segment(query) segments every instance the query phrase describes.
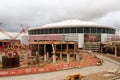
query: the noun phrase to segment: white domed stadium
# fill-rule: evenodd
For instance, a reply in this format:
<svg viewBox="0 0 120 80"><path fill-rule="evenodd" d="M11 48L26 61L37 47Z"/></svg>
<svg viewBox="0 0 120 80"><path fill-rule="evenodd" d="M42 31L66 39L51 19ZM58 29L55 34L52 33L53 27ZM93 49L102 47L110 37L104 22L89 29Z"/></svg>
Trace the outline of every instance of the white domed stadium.
<svg viewBox="0 0 120 80"><path fill-rule="evenodd" d="M86 21L82 21L77 19L74 19L70 20L66 20L56 23L47 24L40 27L29 28L28 30L29 36L34 37L35 38L31 38L32 40L30 41L34 41L41 40L40 36L44 36L46 35L46 36L50 35L48 36L53 35L61 36L65 37L63 39L66 41L78 41L79 43L79 48L83 48L83 44L86 42L102 42L107 41L105 40L109 37L107 36L110 35L115 34L116 28L112 26L101 25L96 23ZM40 37L36 38L33 36L38 36Z"/></svg>

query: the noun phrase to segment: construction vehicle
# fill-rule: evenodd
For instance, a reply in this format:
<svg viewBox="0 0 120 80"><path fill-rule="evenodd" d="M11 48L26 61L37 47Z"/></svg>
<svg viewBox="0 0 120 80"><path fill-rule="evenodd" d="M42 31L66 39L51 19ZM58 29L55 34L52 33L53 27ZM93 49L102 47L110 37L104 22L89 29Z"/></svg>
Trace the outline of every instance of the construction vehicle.
<svg viewBox="0 0 120 80"><path fill-rule="evenodd" d="M106 74L110 74L109 78L110 77L108 80L120 80L120 69L119 68L117 69L112 69L108 70L108 73ZM111 76L112 76L113 77L111 77Z"/></svg>
<svg viewBox="0 0 120 80"><path fill-rule="evenodd" d="M120 76L120 68L113 70L115 71L115 75L118 76Z"/></svg>
<svg viewBox="0 0 120 80"><path fill-rule="evenodd" d="M80 74L72 74L74 75L70 75L66 76L66 79L64 80L80 80L84 77Z"/></svg>

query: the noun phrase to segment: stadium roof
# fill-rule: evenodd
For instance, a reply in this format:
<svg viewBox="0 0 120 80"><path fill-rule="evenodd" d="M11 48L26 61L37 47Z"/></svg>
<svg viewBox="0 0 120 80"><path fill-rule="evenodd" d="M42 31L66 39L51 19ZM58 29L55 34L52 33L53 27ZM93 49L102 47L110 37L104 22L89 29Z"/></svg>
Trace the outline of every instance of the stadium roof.
<svg viewBox="0 0 120 80"><path fill-rule="evenodd" d="M77 26L82 27L97 27L110 28L116 29L116 28L112 26L108 26L102 25L95 23L86 21L82 21L77 19L73 19L71 20L65 20L60 22L48 24L44 25L40 27L37 27L29 28L29 30L32 29L38 29L51 28L65 27L70 27L68 26L73 27Z"/></svg>

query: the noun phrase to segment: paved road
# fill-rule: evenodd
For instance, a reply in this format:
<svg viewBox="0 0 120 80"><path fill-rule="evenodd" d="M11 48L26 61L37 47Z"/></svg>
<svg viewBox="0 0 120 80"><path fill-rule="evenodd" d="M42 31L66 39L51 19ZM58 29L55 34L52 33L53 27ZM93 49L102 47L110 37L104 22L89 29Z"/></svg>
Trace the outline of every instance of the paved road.
<svg viewBox="0 0 120 80"><path fill-rule="evenodd" d="M102 58L104 61L103 65L102 66L98 66L86 67L81 69L77 69L76 67L76 69L72 69L59 71L47 73L34 74L28 75L17 76L7 77L1 77L0 80L63 80L65 77L66 76L70 74L80 73L84 75L86 75L99 72L104 71L106 71L110 69L119 68L120 63L114 61L108 58L98 55L98 57Z"/></svg>

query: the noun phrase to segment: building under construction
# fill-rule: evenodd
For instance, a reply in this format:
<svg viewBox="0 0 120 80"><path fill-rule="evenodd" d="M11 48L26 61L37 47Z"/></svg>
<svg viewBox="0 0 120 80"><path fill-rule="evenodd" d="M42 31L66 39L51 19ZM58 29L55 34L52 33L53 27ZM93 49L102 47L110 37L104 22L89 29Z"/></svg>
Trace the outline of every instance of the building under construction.
<svg viewBox="0 0 120 80"><path fill-rule="evenodd" d="M111 54L115 56L115 57L120 56L120 41L113 41L111 42L107 42L101 43L101 53Z"/></svg>
<svg viewBox="0 0 120 80"><path fill-rule="evenodd" d="M21 45L21 41L19 40L15 40L7 39L5 40L0 40L0 51L3 52L8 49L11 48L15 48L15 49L19 46Z"/></svg>
<svg viewBox="0 0 120 80"><path fill-rule="evenodd" d="M55 63L57 59L58 58L62 60L64 56L65 58L66 56L65 60L69 62L70 60L70 56L76 56L76 59L79 60L78 46L78 42L74 41L63 41L61 36L57 36L54 35L50 36L43 36L45 37L41 36L40 38L41 40L36 41L32 41L30 42L32 54L33 56L37 54L36 53L40 55L40 56L44 56L44 61L46 61L50 58L54 59L53 60L53 63Z"/></svg>

